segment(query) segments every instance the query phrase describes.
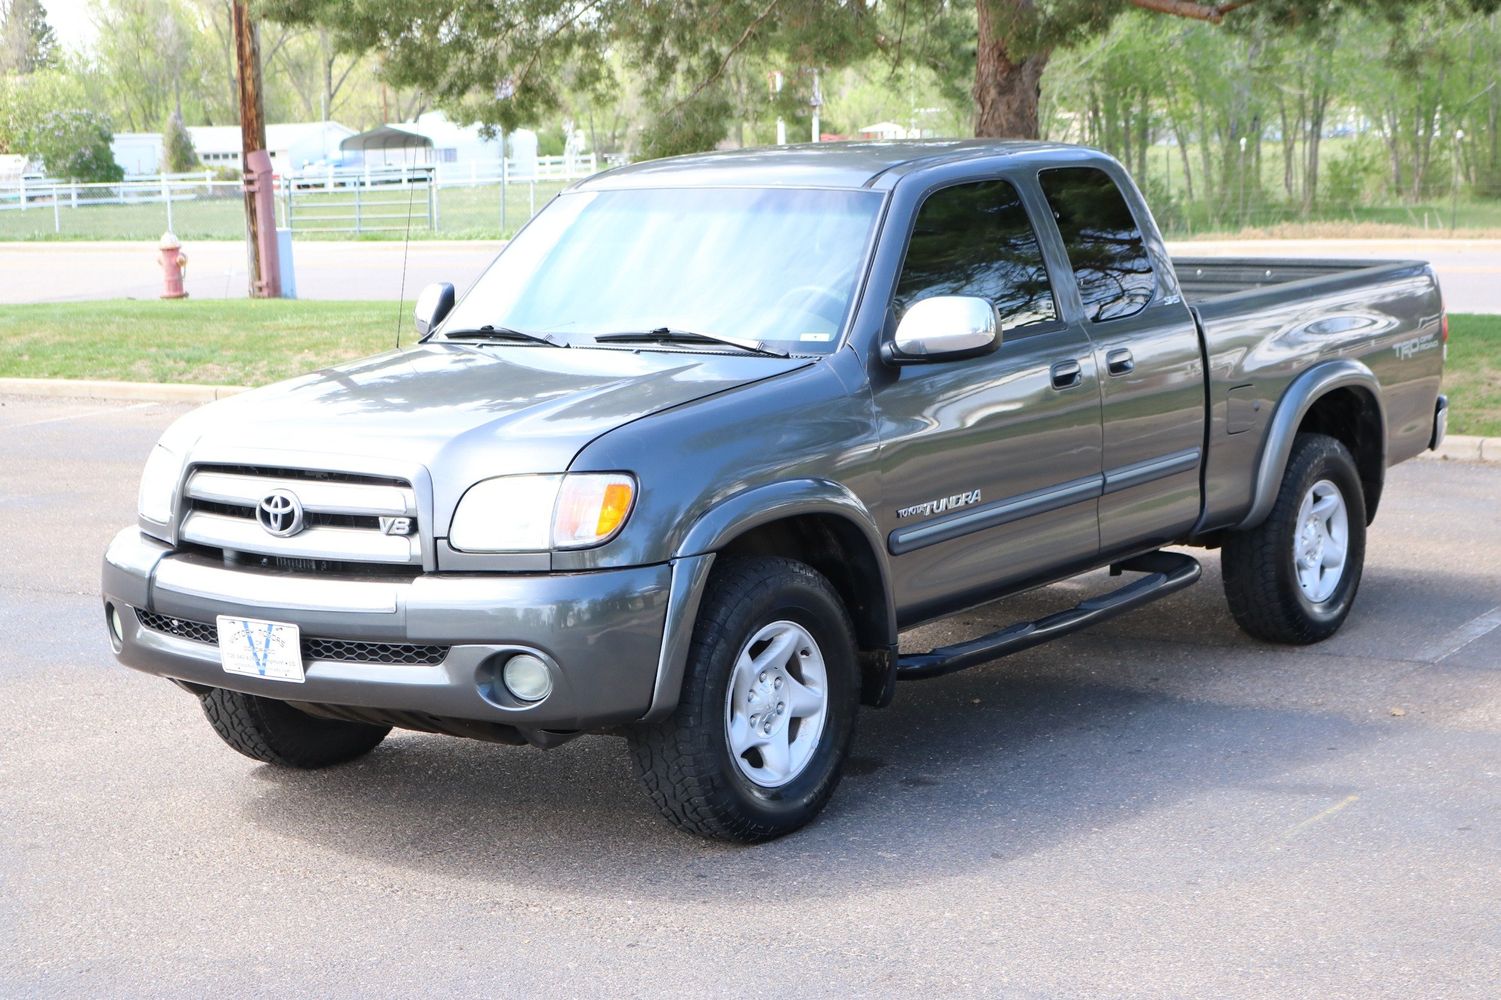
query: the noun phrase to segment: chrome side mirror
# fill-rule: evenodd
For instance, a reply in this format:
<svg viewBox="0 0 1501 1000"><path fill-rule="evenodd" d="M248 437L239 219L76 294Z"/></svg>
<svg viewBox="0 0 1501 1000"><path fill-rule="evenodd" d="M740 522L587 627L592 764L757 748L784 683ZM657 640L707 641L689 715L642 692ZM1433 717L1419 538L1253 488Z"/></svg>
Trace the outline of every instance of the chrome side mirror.
<svg viewBox="0 0 1501 1000"><path fill-rule="evenodd" d="M414 310L415 325L419 336L425 336L443 320L452 309L455 303L455 289L451 283L433 283L426 286L416 299Z"/></svg>
<svg viewBox="0 0 1501 1000"><path fill-rule="evenodd" d="M987 299L971 296L934 296L915 303L906 310L891 341L883 346L883 359L895 365L949 361L978 356L992 352L1000 345L1002 338L999 321L994 307Z"/></svg>

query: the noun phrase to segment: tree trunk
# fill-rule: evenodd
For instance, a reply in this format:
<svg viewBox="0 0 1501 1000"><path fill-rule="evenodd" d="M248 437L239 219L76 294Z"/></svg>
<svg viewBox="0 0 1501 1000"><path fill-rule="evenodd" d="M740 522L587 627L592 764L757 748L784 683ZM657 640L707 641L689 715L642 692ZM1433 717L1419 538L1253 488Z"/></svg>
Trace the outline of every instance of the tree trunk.
<svg viewBox="0 0 1501 1000"><path fill-rule="evenodd" d="M1033 13L1031 0L977 0L978 24L978 41L975 82L973 92L976 106L975 133L977 137L1035 139L1039 137L1038 109L1041 77L1051 52L1045 49L1015 59L1012 54L1015 26Z"/></svg>

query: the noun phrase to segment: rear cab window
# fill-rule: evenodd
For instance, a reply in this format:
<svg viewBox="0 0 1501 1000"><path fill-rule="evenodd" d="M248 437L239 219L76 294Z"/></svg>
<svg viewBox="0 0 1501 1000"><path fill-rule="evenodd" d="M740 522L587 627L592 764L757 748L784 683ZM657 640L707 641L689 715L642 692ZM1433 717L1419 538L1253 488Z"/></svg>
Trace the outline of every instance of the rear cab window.
<svg viewBox="0 0 1501 1000"><path fill-rule="evenodd" d="M1143 235L1115 181L1105 172L1092 166L1046 169L1039 173L1039 184L1053 214L1072 269L1087 319L1093 323L1124 318L1140 313L1152 300L1157 283Z"/></svg>
<svg viewBox="0 0 1501 1000"><path fill-rule="evenodd" d="M918 212L893 301L898 320L916 301L946 294L986 298L996 307L1002 328L1008 331L1050 323L1059 317L1038 239L1016 188L1005 180L989 180L946 187L929 195Z"/></svg>

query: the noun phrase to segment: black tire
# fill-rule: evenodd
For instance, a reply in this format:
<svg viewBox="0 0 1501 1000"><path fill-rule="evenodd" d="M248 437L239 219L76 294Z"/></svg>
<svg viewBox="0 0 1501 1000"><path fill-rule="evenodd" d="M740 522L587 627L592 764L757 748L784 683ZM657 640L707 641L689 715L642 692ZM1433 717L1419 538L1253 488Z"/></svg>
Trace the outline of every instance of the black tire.
<svg viewBox="0 0 1501 1000"><path fill-rule="evenodd" d="M1365 545L1366 513L1359 474L1351 454L1340 441L1323 434L1299 434L1295 441L1273 509L1265 521L1253 529L1228 534L1222 549L1223 584L1229 607L1239 627L1251 636L1273 642L1298 645L1315 643L1333 635L1341 626L1351 610L1362 575ZM1348 535L1344 571L1333 591L1323 600L1314 602L1299 584L1294 552L1299 525L1300 506L1307 492L1322 480L1335 484L1345 502Z"/></svg>
<svg viewBox="0 0 1501 1000"><path fill-rule="evenodd" d="M678 706L665 722L635 727L628 733L639 781L662 815L679 828L705 837L742 842L757 842L779 837L802 827L820 812L837 786L854 729L860 685L854 630L846 609L828 580L807 565L786 558L732 557L716 563L700 606ZM765 788L744 775L732 757L726 725L726 692L739 653L763 626L787 620L804 628L817 644L825 664L827 687L823 728L803 770L781 787Z"/></svg>
<svg viewBox="0 0 1501 1000"><path fill-rule="evenodd" d="M366 754L382 742L391 728L310 716L280 701L222 689L216 689L199 697L208 722L227 745L247 757L269 764L302 769L315 769L345 762Z"/></svg>

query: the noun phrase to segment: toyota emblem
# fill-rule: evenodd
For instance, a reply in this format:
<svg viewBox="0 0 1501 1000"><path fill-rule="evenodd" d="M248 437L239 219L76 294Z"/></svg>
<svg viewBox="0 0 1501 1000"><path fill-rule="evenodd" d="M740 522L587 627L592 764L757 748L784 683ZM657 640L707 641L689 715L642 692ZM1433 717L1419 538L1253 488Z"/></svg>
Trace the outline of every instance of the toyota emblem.
<svg viewBox="0 0 1501 1000"><path fill-rule="evenodd" d="M272 492L260 501L257 508L257 519L264 530L270 534L280 537L288 537L296 534L304 528L304 512L301 502L291 491L280 489Z"/></svg>

